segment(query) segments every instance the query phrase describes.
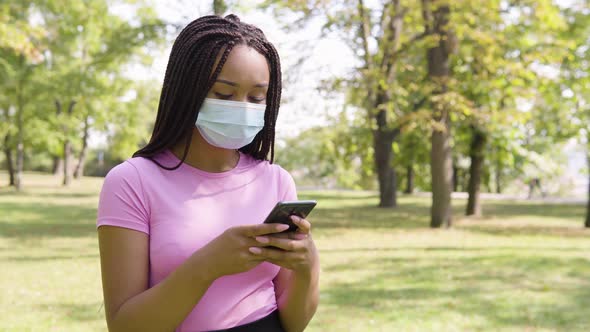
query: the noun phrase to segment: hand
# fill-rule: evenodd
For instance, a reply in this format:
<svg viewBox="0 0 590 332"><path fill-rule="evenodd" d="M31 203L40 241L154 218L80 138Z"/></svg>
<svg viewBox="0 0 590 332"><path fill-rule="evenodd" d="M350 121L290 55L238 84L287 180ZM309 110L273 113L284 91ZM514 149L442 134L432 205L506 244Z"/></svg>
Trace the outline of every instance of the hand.
<svg viewBox="0 0 590 332"><path fill-rule="evenodd" d="M248 271L265 260L261 257L253 254L249 250L250 247L260 245L254 237L264 235L269 236L272 234L281 232L287 229L288 225L273 223L231 227L207 244L203 249L205 251L204 255L210 259L213 277L216 278L223 276Z"/></svg>
<svg viewBox="0 0 590 332"><path fill-rule="evenodd" d="M290 217L298 227L297 231L285 233L260 236L255 237L258 245L250 248L251 252L264 260L279 266L301 273L310 273L313 267L318 263L319 259L316 247L311 236L311 224L305 219L295 216Z"/></svg>

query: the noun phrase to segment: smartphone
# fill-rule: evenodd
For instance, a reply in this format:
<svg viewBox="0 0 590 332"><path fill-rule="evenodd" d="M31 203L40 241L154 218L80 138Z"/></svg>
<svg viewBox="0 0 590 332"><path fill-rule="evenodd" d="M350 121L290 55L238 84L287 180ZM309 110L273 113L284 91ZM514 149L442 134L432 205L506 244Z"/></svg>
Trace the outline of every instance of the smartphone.
<svg viewBox="0 0 590 332"><path fill-rule="evenodd" d="M282 232L289 232L297 230L298 226L293 223L290 217L292 215L296 215L302 218L306 218L316 205L318 201L312 200L300 200L296 201L282 201L278 202L270 213L265 220L264 223L280 223L289 225L289 229Z"/></svg>

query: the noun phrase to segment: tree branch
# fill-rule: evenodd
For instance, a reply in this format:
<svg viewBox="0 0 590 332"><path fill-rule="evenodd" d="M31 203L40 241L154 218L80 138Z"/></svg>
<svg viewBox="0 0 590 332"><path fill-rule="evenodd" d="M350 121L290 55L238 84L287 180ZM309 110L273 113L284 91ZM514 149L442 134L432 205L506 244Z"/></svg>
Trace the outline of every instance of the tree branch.
<svg viewBox="0 0 590 332"><path fill-rule="evenodd" d="M423 32L414 36L395 51L391 56L396 57L400 55L409 49L414 43L423 38L427 36L427 32Z"/></svg>
<svg viewBox="0 0 590 332"><path fill-rule="evenodd" d="M358 6L359 16L361 20L361 36L363 40L364 55L366 68L368 68L370 72L373 67L369 52L368 44L368 40L370 36L369 28L367 19L365 15L363 0L358 0Z"/></svg>

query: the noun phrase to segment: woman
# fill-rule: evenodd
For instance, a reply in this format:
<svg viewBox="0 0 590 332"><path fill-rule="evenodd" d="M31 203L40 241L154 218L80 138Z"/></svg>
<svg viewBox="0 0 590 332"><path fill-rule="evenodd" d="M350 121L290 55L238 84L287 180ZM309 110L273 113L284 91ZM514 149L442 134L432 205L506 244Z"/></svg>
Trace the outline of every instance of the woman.
<svg viewBox="0 0 590 332"><path fill-rule="evenodd" d="M281 94L281 76L279 55L260 29L240 21L237 16L230 14L224 18L212 15L199 18L186 26L174 42L169 59L152 136L148 144L107 174L100 195L97 220L106 321L110 331L302 331L315 313L318 303L319 257L310 232L310 222L293 216L293 221L298 227L297 232L281 233L287 225L261 223L277 201L297 199L295 184L289 173L272 162L274 158L274 130Z"/></svg>

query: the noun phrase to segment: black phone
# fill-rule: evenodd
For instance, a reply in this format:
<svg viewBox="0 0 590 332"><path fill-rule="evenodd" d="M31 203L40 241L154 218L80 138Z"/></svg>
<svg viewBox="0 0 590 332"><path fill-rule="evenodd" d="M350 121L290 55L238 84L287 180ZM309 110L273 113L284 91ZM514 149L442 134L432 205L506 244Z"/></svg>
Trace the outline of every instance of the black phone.
<svg viewBox="0 0 590 332"><path fill-rule="evenodd" d="M290 217L292 215L296 215L302 218L306 218L316 205L318 201L312 200L300 200L296 201L281 201L277 203L273 209L269 214L263 223L280 223L289 225L289 229L285 230L284 232L296 231L298 227L293 223Z"/></svg>

